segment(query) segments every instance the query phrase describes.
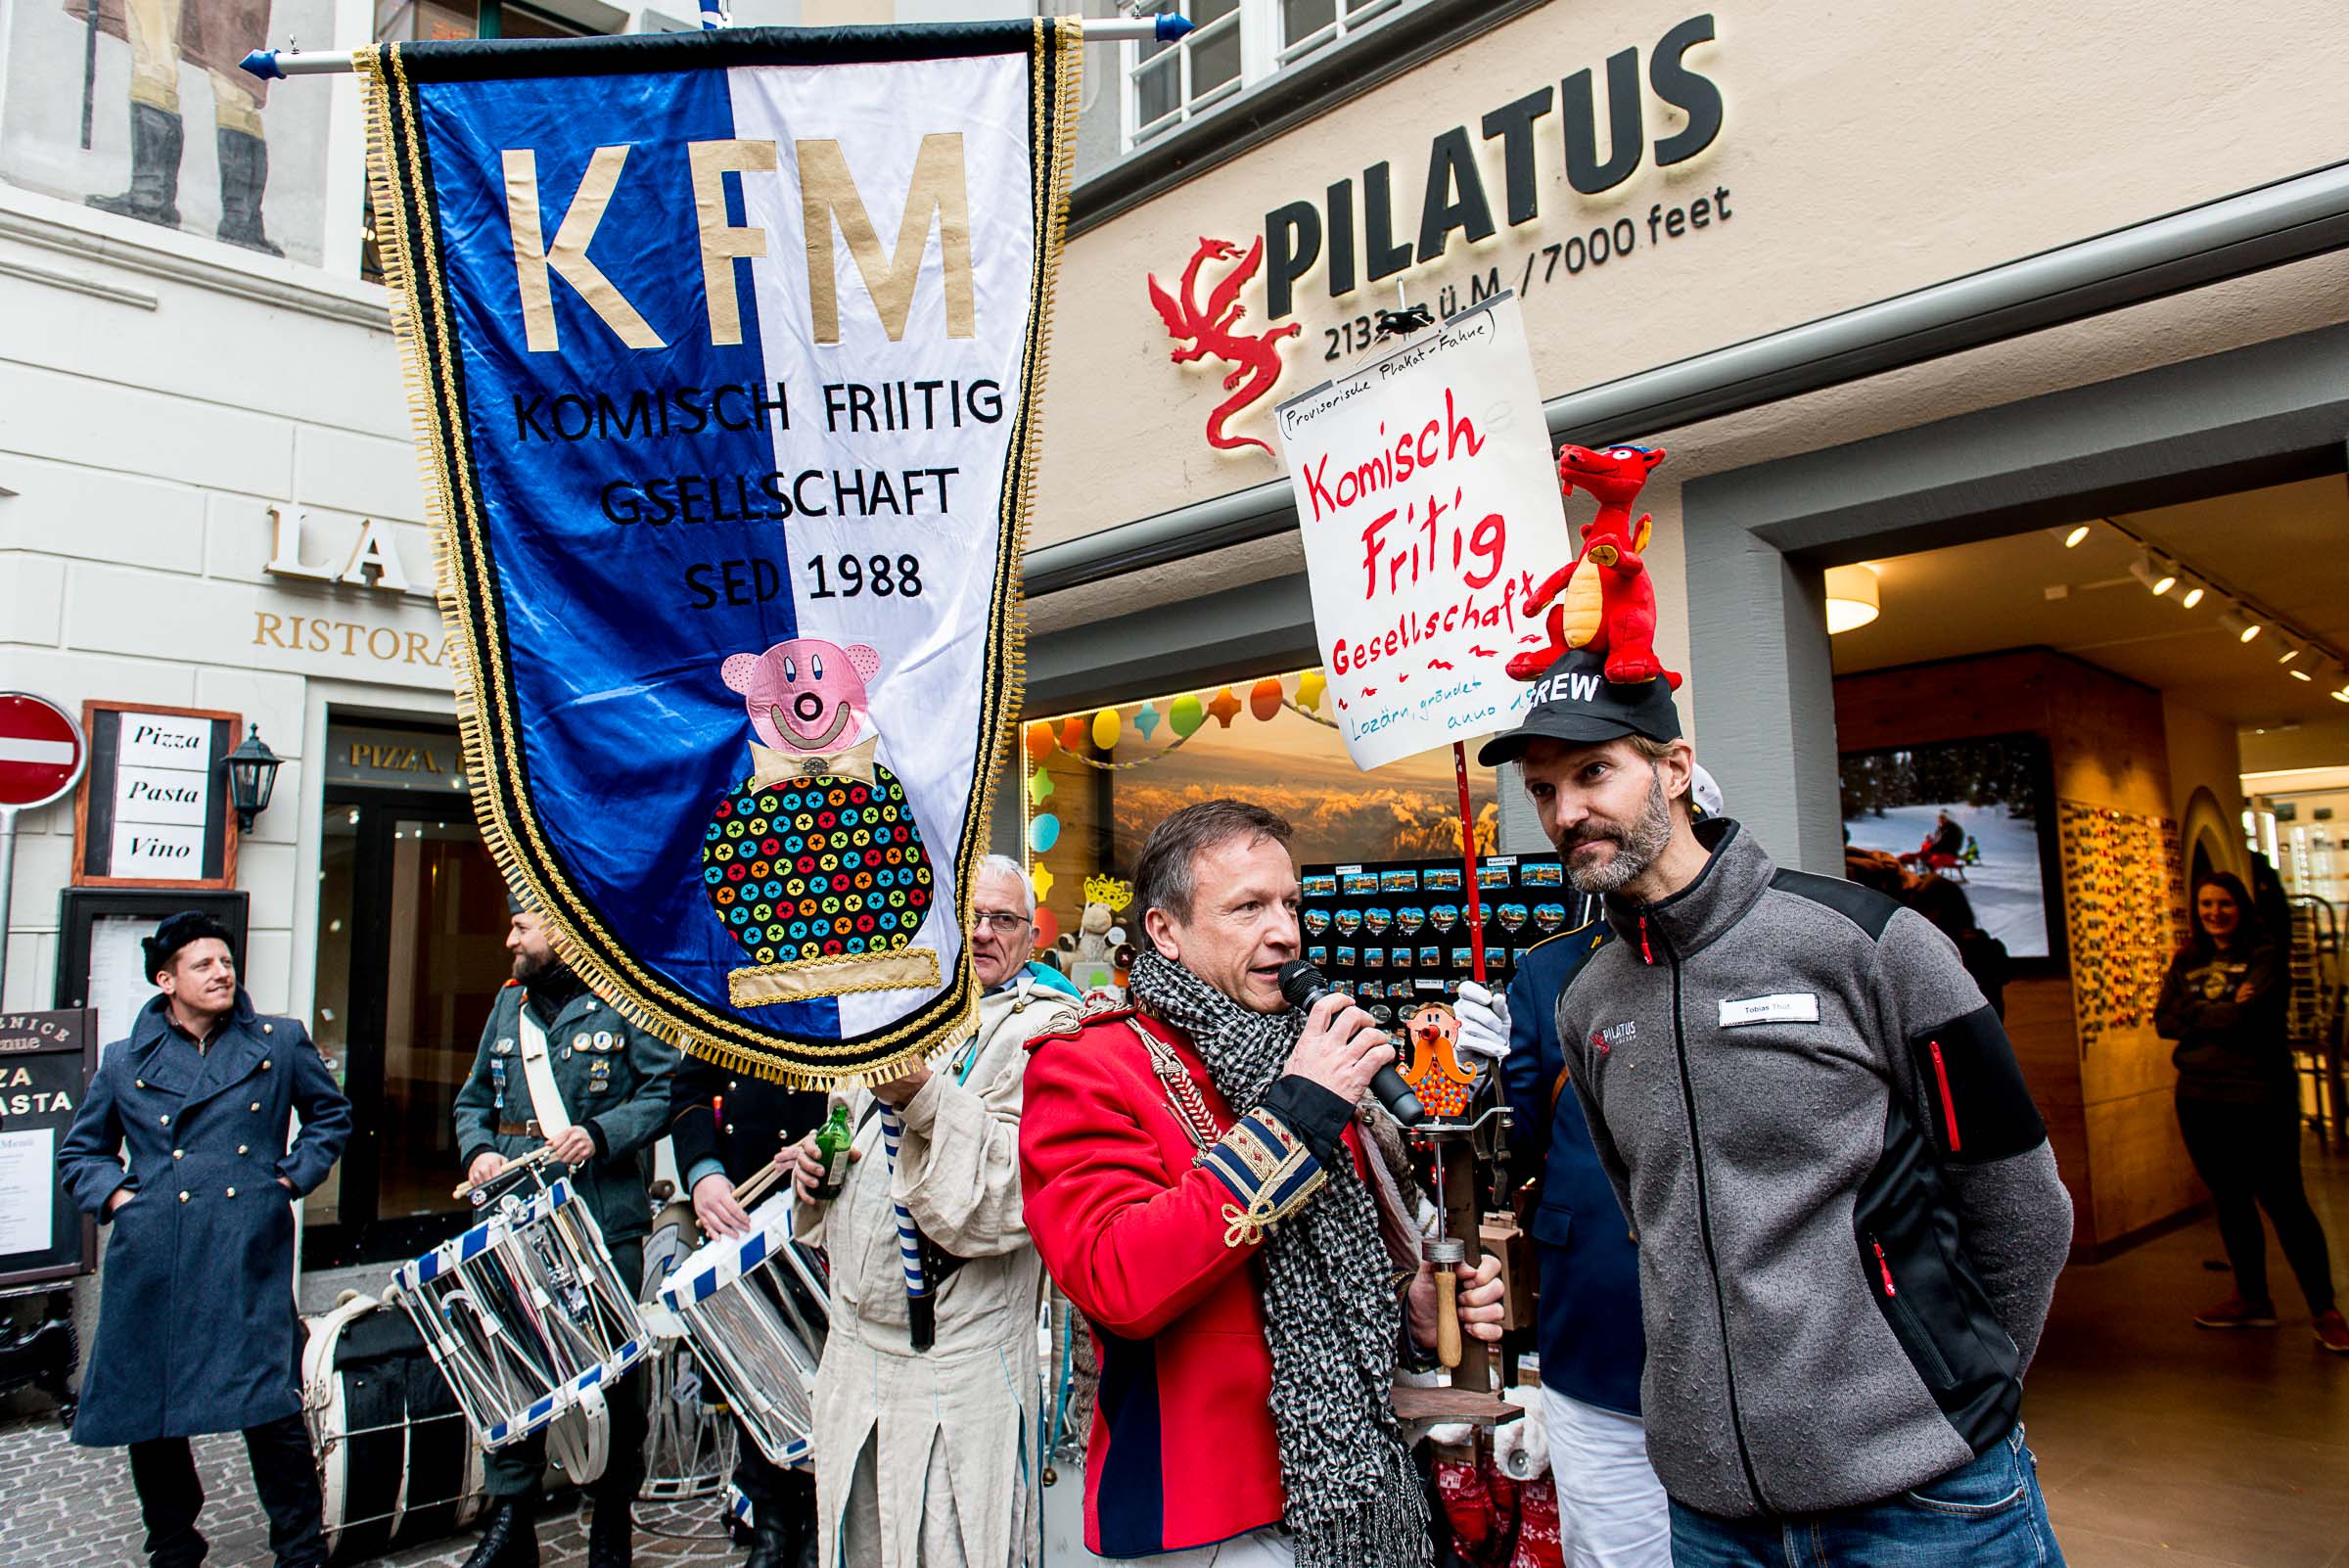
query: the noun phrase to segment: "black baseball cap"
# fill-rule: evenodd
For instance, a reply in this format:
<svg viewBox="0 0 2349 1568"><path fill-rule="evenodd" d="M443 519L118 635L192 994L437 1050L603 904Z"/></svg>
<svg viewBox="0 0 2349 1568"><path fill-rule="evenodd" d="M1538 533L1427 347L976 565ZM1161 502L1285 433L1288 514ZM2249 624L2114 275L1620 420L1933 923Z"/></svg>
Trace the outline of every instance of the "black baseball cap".
<svg viewBox="0 0 2349 1568"><path fill-rule="evenodd" d="M1604 676L1604 656L1588 649L1575 649L1562 656L1531 687L1531 705L1517 728L1489 740L1479 751L1478 762L1489 766L1516 760L1535 739L1550 739L1573 745L1593 745L1634 733L1661 742L1680 738L1682 730L1669 681L1661 677L1627 685L1611 682Z"/></svg>

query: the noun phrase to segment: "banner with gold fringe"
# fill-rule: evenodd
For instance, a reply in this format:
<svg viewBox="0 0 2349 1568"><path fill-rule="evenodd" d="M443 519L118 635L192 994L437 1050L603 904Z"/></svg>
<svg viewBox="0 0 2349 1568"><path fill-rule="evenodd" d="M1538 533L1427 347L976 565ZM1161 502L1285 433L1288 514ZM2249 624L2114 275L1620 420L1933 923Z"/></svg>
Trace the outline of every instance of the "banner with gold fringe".
<svg viewBox="0 0 2349 1568"><path fill-rule="evenodd" d="M972 1027L977 992L965 940L971 885L1021 690L1020 571L1052 293L1064 224L1082 34L1074 20L949 26L737 30L548 42L383 45L355 56L367 102L375 223L415 412L470 775L483 835L519 898L542 913L563 955L605 998L685 1048L756 1074L810 1084L885 1079Z"/></svg>

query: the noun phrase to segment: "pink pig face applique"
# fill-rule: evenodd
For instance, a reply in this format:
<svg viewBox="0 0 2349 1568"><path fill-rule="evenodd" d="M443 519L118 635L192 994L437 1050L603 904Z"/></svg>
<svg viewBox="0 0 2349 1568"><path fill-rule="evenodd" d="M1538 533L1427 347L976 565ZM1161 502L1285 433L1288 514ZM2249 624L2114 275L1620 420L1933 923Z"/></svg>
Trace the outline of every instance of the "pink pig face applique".
<svg viewBox="0 0 2349 1568"><path fill-rule="evenodd" d="M861 643L845 647L820 639L801 638L775 644L760 655L737 654L725 659L720 671L726 686L742 694L757 738L771 750L820 754L852 746L865 738L870 726L867 683L880 669L879 654Z"/></svg>
<svg viewBox="0 0 2349 1568"><path fill-rule="evenodd" d="M713 912L747 961L728 975L729 998L737 1007L754 1007L864 991L936 988L942 978L937 950L912 945L936 898L935 876L912 808L899 780L879 758L869 694L882 661L869 646L801 637L724 659L720 673L726 687L742 694L753 730L753 771L716 804L702 846L702 877Z"/></svg>

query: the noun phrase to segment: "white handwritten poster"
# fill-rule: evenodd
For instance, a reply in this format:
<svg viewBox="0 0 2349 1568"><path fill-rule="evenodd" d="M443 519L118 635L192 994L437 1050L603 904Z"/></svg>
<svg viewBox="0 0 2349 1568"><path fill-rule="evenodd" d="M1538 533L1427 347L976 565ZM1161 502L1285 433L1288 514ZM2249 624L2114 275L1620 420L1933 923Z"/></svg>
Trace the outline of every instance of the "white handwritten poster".
<svg viewBox="0 0 2349 1568"><path fill-rule="evenodd" d="M1529 687L1509 677L1503 666L1525 639L1541 640L1540 621L1521 612L1534 586L1574 554L1518 302L1506 293L1345 377L1280 405L1275 417L1296 494L1319 646L1342 735L1357 765L1365 769L1516 724Z"/></svg>

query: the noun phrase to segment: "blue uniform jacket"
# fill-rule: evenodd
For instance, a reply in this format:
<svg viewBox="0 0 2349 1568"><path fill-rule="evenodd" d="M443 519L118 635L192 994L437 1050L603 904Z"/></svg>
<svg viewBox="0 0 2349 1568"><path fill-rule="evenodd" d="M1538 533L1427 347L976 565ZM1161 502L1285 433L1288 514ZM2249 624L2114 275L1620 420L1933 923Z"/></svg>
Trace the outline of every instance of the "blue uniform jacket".
<svg viewBox="0 0 2349 1568"><path fill-rule="evenodd" d="M1568 981L1609 936L1603 919L1539 943L1524 954L1507 995L1512 1024L1511 1048L1501 1075L1513 1117L1512 1161L1519 1169L1540 1169L1543 1188L1530 1232L1538 1246L1540 1301L1537 1336L1544 1385L1580 1402L1636 1416L1640 1413L1639 1388L1645 1354L1636 1250L1620 1204L1593 1149L1578 1096L1562 1084L1565 1062L1556 1033L1555 1010Z"/></svg>
<svg viewBox="0 0 2349 1568"><path fill-rule="evenodd" d="M233 1015L205 1050L169 1025L161 994L137 1015L128 1039L108 1047L59 1154L60 1173L72 1201L108 1225L98 1332L86 1364L72 1437L77 1444L103 1447L249 1427L298 1412L293 1202L322 1183L350 1135L351 1108L299 1022L257 1015L240 988ZM123 1185L135 1194L107 1217L106 1200ZM289 1150L290 1119L299 1110L303 1129Z"/></svg>

